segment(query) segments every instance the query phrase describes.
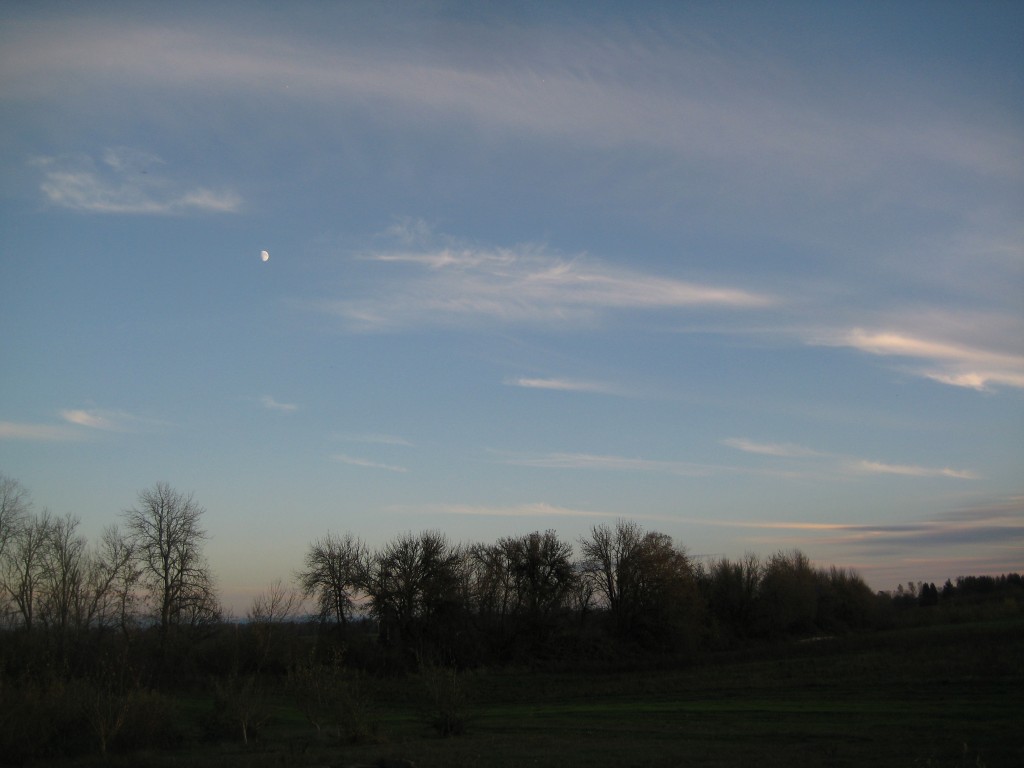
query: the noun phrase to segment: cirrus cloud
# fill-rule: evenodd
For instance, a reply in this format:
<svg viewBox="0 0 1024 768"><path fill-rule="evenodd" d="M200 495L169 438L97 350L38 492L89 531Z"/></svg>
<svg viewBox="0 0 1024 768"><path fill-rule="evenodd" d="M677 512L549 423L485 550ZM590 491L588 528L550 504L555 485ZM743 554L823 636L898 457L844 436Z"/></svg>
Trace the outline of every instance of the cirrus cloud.
<svg viewBox="0 0 1024 768"><path fill-rule="evenodd" d="M352 466L364 468L384 470L392 472L403 473L408 472L405 467L372 461L364 458L352 456L345 454L334 454L331 458L337 462Z"/></svg>
<svg viewBox="0 0 1024 768"><path fill-rule="evenodd" d="M71 441L80 439L81 434L70 428L60 425L0 421L0 440L47 441Z"/></svg>
<svg viewBox="0 0 1024 768"><path fill-rule="evenodd" d="M993 384L1024 389L1024 355L994 350L949 340L929 338L918 334L891 330L868 330L858 327L837 335L825 344L853 348L872 355L926 360L926 366L917 370L917 374L944 384L987 391Z"/></svg>
<svg viewBox="0 0 1024 768"><path fill-rule="evenodd" d="M107 148L99 165L89 156L63 157L37 157L31 162L43 173L39 188L51 204L84 213L140 215L172 215L198 212L215 213L237 213L242 207L241 197L231 190L217 190L201 186L195 187L175 182L158 173L149 173L163 162L158 157L132 149Z"/></svg>
<svg viewBox="0 0 1024 768"><path fill-rule="evenodd" d="M608 265L582 255L568 258L538 246L525 245L514 248L444 248L376 253L363 256L363 261L402 268L398 274L381 275L387 287L356 298L343 298L312 302L312 308L337 316L352 330L394 330L426 324L474 326L484 322L578 326L598 323L608 314L615 311L714 310L750 310L771 307L778 302L773 296L736 287L708 285Z"/></svg>

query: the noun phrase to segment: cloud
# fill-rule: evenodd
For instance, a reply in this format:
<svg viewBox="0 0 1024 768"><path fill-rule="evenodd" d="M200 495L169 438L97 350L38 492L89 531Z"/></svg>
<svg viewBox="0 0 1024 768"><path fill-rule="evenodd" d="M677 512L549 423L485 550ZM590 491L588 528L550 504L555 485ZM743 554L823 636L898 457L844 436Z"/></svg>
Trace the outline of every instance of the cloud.
<svg viewBox="0 0 1024 768"><path fill-rule="evenodd" d="M890 550L904 557L913 556L915 548L928 548L969 546L982 544L1001 545L1010 548L1018 548L1024 541L1024 512L1018 502L1016 514L992 514L982 509L969 516L940 516L936 519L899 525L849 525L837 531L837 536L824 538L821 543L835 545L853 545L863 551L886 552Z"/></svg>
<svg viewBox="0 0 1024 768"><path fill-rule="evenodd" d="M927 367L916 370L916 374L949 385L987 391L992 384L1024 389L1024 355L995 351L952 341L931 339L910 333L888 330L869 331L862 328L854 328L825 342L835 346L847 346L872 355L913 358L927 361Z"/></svg>
<svg viewBox="0 0 1024 768"><path fill-rule="evenodd" d="M353 329L384 330L433 324L475 326L481 321L572 326L599 323L609 312L711 309L750 310L775 305L774 297L737 288L700 284L608 265L581 255L569 259L540 247L525 245L513 249L453 248L373 253L362 257L368 262L405 268L397 275L387 274L387 287L374 295L315 302L313 308L341 317Z"/></svg>
<svg viewBox="0 0 1024 768"><path fill-rule="evenodd" d="M643 513L587 510L556 505L545 502L528 503L504 505L487 505L444 503L426 504L413 506L399 505L390 508L395 511L431 515L445 514L467 516L494 517L586 518L643 520L664 523L680 523L680 518L668 515Z"/></svg>
<svg viewBox="0 0 1024 768"><path fill-rule="evenodd" d="M65 410L61 412L61 416L67 421L80 426L108 430L114 429L113 423L108 418L93 411L77 410Z"/></svg>
<svg viewBox="0 0 1024 768"><path fill-rule="evenodd" d="M514 456L505 459L505 464L546 469L594 470L661 473L684 476L698 477L721 473L768 475L779 477L803 477L806 473L755 469L746 467L608 455L554 452L545 454ZM722 441L731 447L758 454L785 458L832 457L841 459L837 469L856 474L887 474L925 478L946 478L966 480L978 479L978 474L968 470L889 464L861 459L836 457L799 446L784 444L761 444L739 438Z"/></svg>
<svg viewBox="0 0 1024 768"><path fill-rule="evenodd" d="M358 457L350 456L346 454L334 454L331 458L335 461L352 466L390 471L392 472L403 473L408 472L405 467L380 463Z"/></svg>
<svg viewBox="0 0 1024 768"><path fill-rule="evenodd" d="M71 441L80 439L81 435L76 431L60 425L37 424L0 421L0 439L7 440L18 440L48 442L53 441Z"/></svg>
<svg viewBox="0 0 1024 768"><path fill-rule="evenodd" d="M264 408L288 413L296 411L298 408L298 404L288 403L283 403L276 401L271 395L264 395L260 398L260 402Z"/></svg>
<svg viewBox="0 0 1024 768"><path fill-rule="evenodd" d="M938 468L899 464L893 464L830 453L821 452L804 446L788 443L762 443L743 438L729 438L721 441L722 444L745 452L780 458L813 458L834 459L838 461L837 469L846 473L863 474L886 474L912 477L931 478L978 479L978 475L972 471L947 468Z"/></svg>
<svg viewBox="0 0 1024 768"><path fill-rule="evenodd" d="M164 422L153 419L138 416L119 410L93 409L67 409L60 412L61 417L68 422L85 428L114 432L130 432L164 426Z"/></svg>
<svg viewBox="0 0 1024 768"><path fill-rule="evenodd" d="M43 177L40 188L47 200L54 205L81 212L103 214L171 215L197 212L216 213L234 213L241 210L242 199L232 191L210 189L205 187L187 188L155 173L150 175L148 168L162 162L154 156L131 149L106 149L101 168L89 157L38 157L32 163L41 170Z"/></svg>
<svg viewBox="0 0 1024 768"><path fill-rule="evenodd" d="M499 17L484 25L429 23L438 43L434 51L404 43L396 29L379 35L350 18L336 26L352 35L329 47L289 38L277 28L261 36L234 29L177 28L128 22L93 24L64 20L22 26L0 50L6 90L15 94L47 92L105 80L117 88L172 93L185 88L211 94L288 93L290 106L300 99L345 110L368 105L426 118L536 136L570 138L575 143L603 148L625 145L652 147L690 161L697 159L737 166L768 165L791 177L814 177L826 188L857 181L871 171L891 174L918 159L988 175L1020 177L1019 143L1009 118L981 120L957 110L916 109L902 95L916 87L933 95L934 83L898 74L862 97L863 82L835 67L809 71L804 62L744 41L741 37L697 37L662 24L656 33L578 24L557 30L557 41L544 38L553 30L503 23ZM857 98L858 111L841 108Z"/></svg>
<svg viewBox="0 0 1024 768"><path fill-rule="evenodd" d="M670 461L608 455L598 455L578 453L556 453L531 456L523 456L507 458L505 463L513 465L549 469L570 469L664 473L691 476L704 476L716 470L732 470L732 468L686 462Z"/></svg>
<svg viewBox="0 0 1024 768"><path fill-rule="evenodd" d="M854 462L853 467L855 471L871 474L890 474L914 477L942 477L973 480L978 479L978 475L972 471L947 468L934 468L909 465L898 465L860 459Z"/></svg>
<svg viewBox="0 0 1024 768"><path fill-rule="evenodd" d="M720 441L725 445L746 452L764 455L789 458L816 457L826 455L816 451L799 445L788 443L760 443L744 438L730 438Z"/></svg>
<svg viewBox="0 0 1024 768"><path fill-rule="evenodd" d="M578 392L604 394L617 394L612 386L604 383L560 378L537 378L520 377L505 379L504 384L521 388L550 390L570 392Z"/></svg>
<svg viewBox="0 0 1024 768"><path fill-rule="evenodd" d="M94 431L124 433L164 426L163 422L153 419L135 416L124 411L97 409L66 409L59 412L60 417L68 424L40 424L5 422L0 422L0 439L39 441L69 441L85 439L88 431Z"/></svg>
<svg viewBox="0 0 1024 768"><path fill-rule="evenodd" d="M514 505L496 506L457 504L430 504L417 507L417 511L432 514L444 514L489 517L608 517L616 518L622 516L617 513L600 512L563 507L541 502Z"/></svg>
<svg viewBox="0 0 1024 768"><path fill-rule="evenodd" d="M762 538L758 540L789 546L833 547L880 556L898 556L901 562L923 558L927 552L942 553L942 561L946 561L957 547L973 547L981 544L1000 545L1010 550L1017 549L1024 540L1024 498L1016 497L998 503L986 504L938 515L929 520L913 520L901 523L861 523L794 521L768 521L684 518L678 521L694 525L798 534L801 538ZM975 550L972 555L982 554Z"/></svg>

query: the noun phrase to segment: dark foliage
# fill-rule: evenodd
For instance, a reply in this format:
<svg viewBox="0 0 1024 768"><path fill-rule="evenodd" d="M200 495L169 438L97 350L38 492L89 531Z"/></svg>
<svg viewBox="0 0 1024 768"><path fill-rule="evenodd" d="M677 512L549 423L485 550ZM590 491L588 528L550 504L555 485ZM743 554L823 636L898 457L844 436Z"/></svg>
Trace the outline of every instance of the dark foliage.
<svg viewBox="0 0 1024 768"><path fill-rule="evenodd" d="M459 735L472 725L469 684L480 670L523 669L584 673L689 667L724 655L753 657L789 645L809 659L825 647L806 640L876 637L884 630L1017 617L1024 608L1024 581L1020 574L961 576L942 584L908 583L891 592L872 593L857 573L837 567L817 568L799 551L698 564L666 535L628 522L596 527L577 549L550 530L466 547L452 543L440 532L406 533L372 552L351 534L329 535L312 544L294 591L277 583L255 600L245 622L223 622L200 544L204 534L196 526L202 510L163 484L140 496L145 508L133 510L129 538L109 528L95 550L78 533L75 519L32 515L17 484L8 483L0 591L0 757L13 765L164 749L199 739L249 746L270 727L275 702L287 701L325 744L367 744L379 738L369 692L381 681L405 680L423 721L443 737ZM161 579L161 550L145 540L143 523L176 518L183 549L170 580ZM302 595L315 599L315 615L304 620L299 605ZM185 700L194 704L185 716L171 702Z"/></svg>

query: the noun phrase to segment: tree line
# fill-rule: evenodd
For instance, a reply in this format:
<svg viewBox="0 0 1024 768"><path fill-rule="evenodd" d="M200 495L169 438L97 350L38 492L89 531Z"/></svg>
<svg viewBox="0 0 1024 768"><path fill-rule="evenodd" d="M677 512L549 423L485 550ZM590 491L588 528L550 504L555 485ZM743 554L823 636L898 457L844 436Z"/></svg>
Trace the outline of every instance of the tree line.
<svg viewBox="0 0 1024 768"><path fill-rule="evenodd" d="M276 581L254 598L243 620L225 614L204 551L203 507L192 496L161 482L140 492L135 502L92 543L81 532L78 518L35 510L24 486L0 474L0 751L10 762L180 743L171 692L193 691L212 696L213 707L203 726L212 738L250 738L266 720L268 696L287 696L320 733L362 739L368 726L359 704L359 675L416 675L443 692L456 678L435 671L507 666L587 671L651 664L694 664L720 651L744 650L791 639L865 631L967 612L1022 609L1024 588L1020 575L961 577L944 585L911 584L874 594L859 575L847 569L815 567L799 550L710 561L693 558L669 536L628 520L596 525L575 542L548 530L471 544L453 542L441 531L406 532L373 549L352 532L329 532L310 542L290 584ZM435 719L446 731L459 725L449 708Z"/></svg>
<svg viewBox="0 0 1024 768"><path fill-rule="evenodd" d="M346 640L350 650L361 637L366 658L397 669L413 668L423 661L460 665L517 663L562 658L603 660L650 653L688 657L700 652L789 637L857 631L892 625L895 611L1022 590L1019 577L961 577L938 590L934 584L909 584L891 593L874 593L857 573L839 567L815 568L801 551L781 551L764 558L750 553L739 559L695 560L667 534L645 530L633 521L596 525L575 543L563 539L553 530L503 537L492 543L460 544L436 530L401 534L374 550L351 532L327 533L309 544L291 587L276 583L254 600L246 617L253 628L312 617L320 633ZM173 666L175 655L194 638L226 622L204 552L203 510L193 497L160 482L140 492L135 503L91 545L80 532L77 518L33 511L27 491L15 480L0 475L0 615L6 628L45 638L60 665L69 665L76 640L97 635L127 640L143 637L161 666Z"/></svg>

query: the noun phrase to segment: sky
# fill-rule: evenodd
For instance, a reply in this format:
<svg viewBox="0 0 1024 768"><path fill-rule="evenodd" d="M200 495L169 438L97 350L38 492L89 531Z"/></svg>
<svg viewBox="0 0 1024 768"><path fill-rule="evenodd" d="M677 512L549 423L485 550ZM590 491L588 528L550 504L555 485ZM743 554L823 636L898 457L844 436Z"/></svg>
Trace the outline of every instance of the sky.
<svg viewBox="0 0 1024 768"><path fill-rule="evenodd" d="M873 587L1024 570L1024 7L1018 3L216 3L212 4L3 2L0 12L0 471L29 489L36 509L77 516L90 539L135 504L138 492L163 480L205 506L206 553L226 605L237 614L276 578L289 582L313 539L350 530L375 548L403 533L436 529L465 544L552 528L570 542L620 518L666 533L698 560L800 548L815 564L855 568Z"/></svg>

